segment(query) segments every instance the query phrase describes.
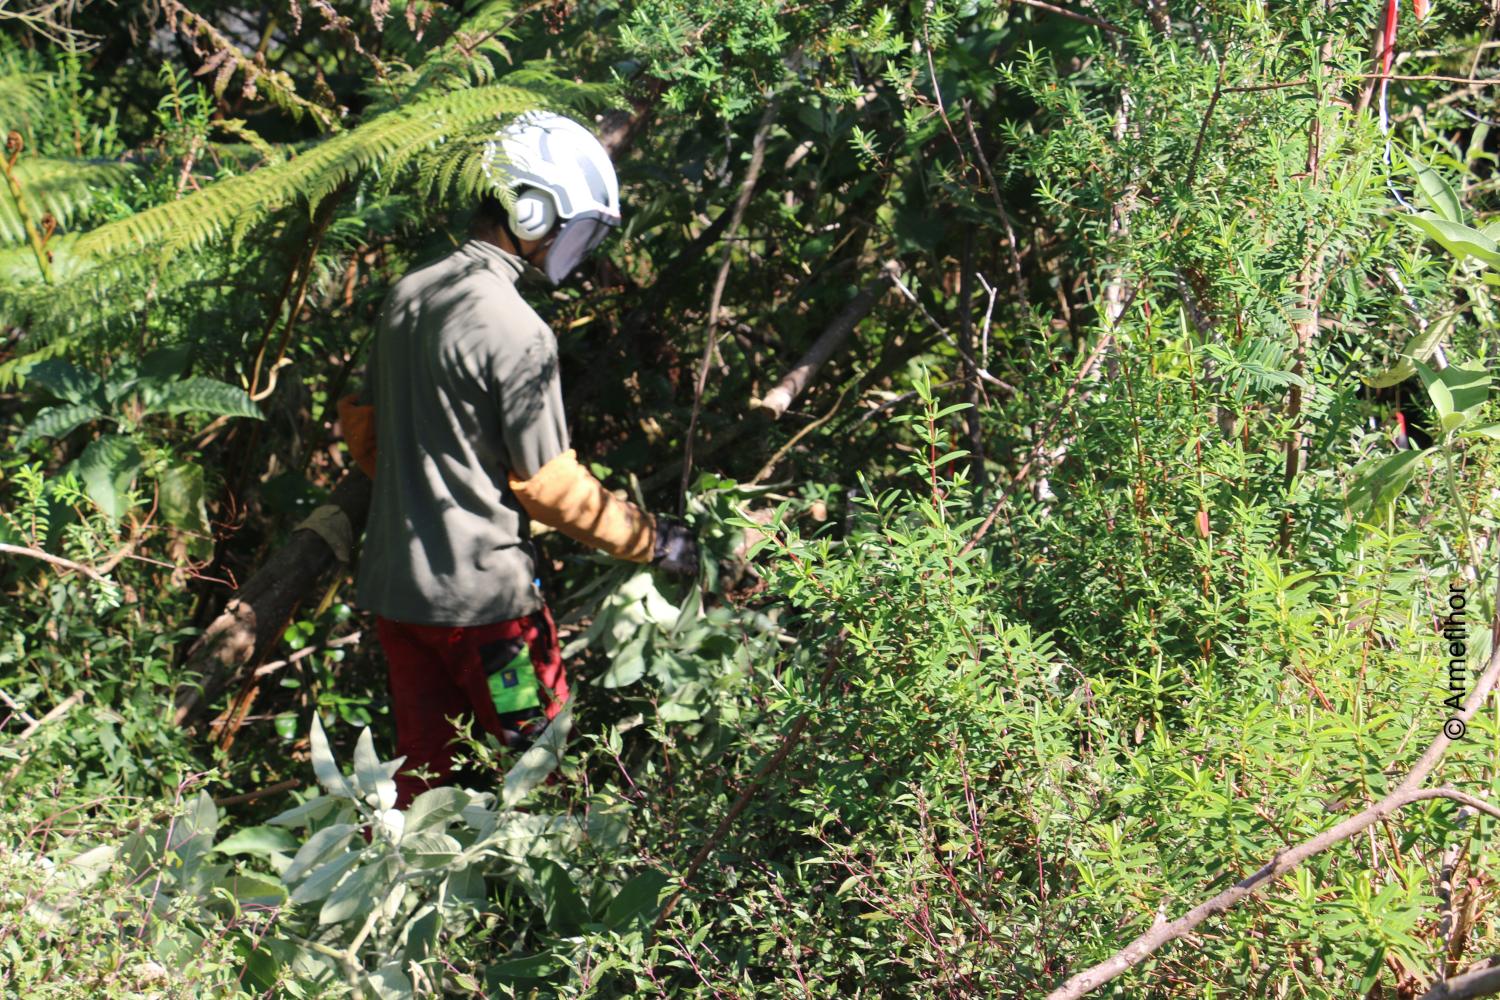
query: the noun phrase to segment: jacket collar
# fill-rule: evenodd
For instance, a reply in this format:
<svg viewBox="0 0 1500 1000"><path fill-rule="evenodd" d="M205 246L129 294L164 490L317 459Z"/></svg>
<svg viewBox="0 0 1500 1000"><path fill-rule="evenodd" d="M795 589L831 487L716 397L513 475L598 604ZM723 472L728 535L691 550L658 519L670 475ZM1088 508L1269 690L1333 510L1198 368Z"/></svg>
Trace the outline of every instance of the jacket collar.
<svg viewBox="0 0 1500 1000"><path fill-rule="evenodd" d="M462 244L458 251L484 264L505 280L514 283L529 266L523 259L486 240L471 238Z"/></svg>

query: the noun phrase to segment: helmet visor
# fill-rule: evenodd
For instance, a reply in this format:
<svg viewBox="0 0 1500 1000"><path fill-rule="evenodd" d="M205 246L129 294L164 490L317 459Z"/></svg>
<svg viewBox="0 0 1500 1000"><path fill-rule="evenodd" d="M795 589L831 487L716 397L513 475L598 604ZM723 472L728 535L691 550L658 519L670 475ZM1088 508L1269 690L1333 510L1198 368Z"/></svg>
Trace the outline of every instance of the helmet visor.
<svg viewBox="0 0 1500 1000"><path fill-rule="evenodd" d="M553 285L558 285L603 241L612 227L606 222L592 213L585 213L563 221L558 230L544 261L544 272Z"/></svg>

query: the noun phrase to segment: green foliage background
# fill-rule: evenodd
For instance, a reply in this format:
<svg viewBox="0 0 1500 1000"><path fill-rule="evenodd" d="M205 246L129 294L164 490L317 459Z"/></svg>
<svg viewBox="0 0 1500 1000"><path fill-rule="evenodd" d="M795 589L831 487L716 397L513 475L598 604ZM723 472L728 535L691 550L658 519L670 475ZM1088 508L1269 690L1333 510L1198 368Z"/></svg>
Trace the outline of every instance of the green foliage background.
<svg viewBox="0 0 1500 1000"><path fill-rule="evenodd" d="M0 11L0 131L11 133L0 221L0 991L9 996L1038 996L1392 789L1441 729L1488 659L1497 565L1496 196L1490 6L1440 1L1423 20L1402 9L1383 131L1378 44L1385 2L1005 4L647 0L640 2L122 3L79 6L65 24L30 6ZM540 540L579 695L570 715L528 756L470 747L481 781L391 809L392 728L380 654L343 574L312 589L275 654L230 724L180 731L171 708L191 640L350 468L335 420L390 282L465 238L482 142L501 117L536 106L574 113L617 144L626 222L572 284L529 294L558 335L574 443L609 483L694 520L711 558L698 588L604 561L553 535ZM1496 953L1494 820L1434 799L1326 852L1097 991L1114 997L1412 997ZM875 304L779 420L753 406L880 274ZM1432 779L1493 800L1500 726L1485 707ZM1439 620L1462 585L1470 623L1457 690ZM712 351L708 303L727 266ZM692 433L691 490L676 489Z"/></svg>

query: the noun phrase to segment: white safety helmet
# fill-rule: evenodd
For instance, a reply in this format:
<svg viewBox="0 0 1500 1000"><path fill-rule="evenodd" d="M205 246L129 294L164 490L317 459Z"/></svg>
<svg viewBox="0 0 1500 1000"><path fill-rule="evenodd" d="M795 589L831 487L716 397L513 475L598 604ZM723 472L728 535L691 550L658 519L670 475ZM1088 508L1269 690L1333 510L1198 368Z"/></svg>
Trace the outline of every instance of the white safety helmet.
<svg viewBox="0 0 1500 1000"><path fill-rule="evenodd" d="M553 284L557 284L621 222L618 181L605 148L583 125L559 114L535 110L514 118L486 143L481 163L485 176L508 211L511 231L521 239L538 240L556 231L542 268Z"/></svg>

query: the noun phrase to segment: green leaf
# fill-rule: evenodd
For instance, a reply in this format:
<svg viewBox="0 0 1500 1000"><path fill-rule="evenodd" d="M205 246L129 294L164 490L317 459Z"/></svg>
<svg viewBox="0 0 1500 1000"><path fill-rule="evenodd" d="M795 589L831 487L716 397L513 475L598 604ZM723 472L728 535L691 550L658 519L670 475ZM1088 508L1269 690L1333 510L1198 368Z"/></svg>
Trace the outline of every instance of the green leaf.
<svg viewBox="0 0 1500 1000"><path fill-rule="evenodd" d="M691 706L679 703L667 703L660 706L658 714L662 721L670 723L678 723L694 721L701 718L701 713Z"/></svg>
<svg viewBox="0 0 1500 1000"><path fill-rule="evenodd" d="M1357 992L1357 996L1365 996L1372 990L1382 974L1386 950L1382 944L1374 949L1364 964L1362 980Z"/></svg>
<svg viewBox="0 0 1500 1000"><path fill-rule="evenodd" d="M309 739L310 743L310 754L316 777L322 787L331 795L341 796L350 799L358 799L357 794L338 766L334 758L319 716L315 711L313 716Z"/></svg>
<svg viewBox="0 0 1500 1000"><path fill-rule="evenodd" d="M1414 366L1419 374L1437 413L1442 430L1450 431L1462 426L1475 416L1488 398L1491 376L1482 366L1451 364L1440 372L1416 361Z"/></svg>
<svg viewBox="0 0 1500 1000"><path fill-rule="evenodd" d="M163 518L169 525L190 531L207 533L210 529L205 503L204 473L201 466L185 462L179 462L167 468L158 479L158 505Z"/></svg>
<svg viewBox="0 0 1500 1000"><path fill-rule="evenodd" d="M342 848L359 828L357 824L343 823L323 828L312 835L298 851L291 864L282 876L284 881L290 883L299 879L323 861Z"/></svg>
<svg viewBox="0 0 1500 1000"><path fill-rule="evenodd" d="M613 659L610 666L598 681L603 688L618 688L628 686L640 680L646 672L647 664L643 649L634 643L620 651Z"/></svg>
<svg viewBox="0 0 1500 1000"><path fill-rule="evenodd" d="M325 899L338 883L341 878L360 860L361 854L350 850L314 868L294 891L290 898L291 902L298 905L315 902Z"/></svg>
<svg viewBox="0 0 1500 1000"><path fill-rule="evenodd" d="M549 930L567 936L576 934L589 917L577 889L564 868L552 859L532 857L527 859L528 863L536 877L545 923Z"/></svg>
<svg viewBox="0 0 1500 1000"><path fill-rule="evenodd" d="M617 929L642 915L654 914L662 889L670 882L665 874L655 869L649 869L635 875L624 884L607 907L604 916L604 922L610 929Z"/></svg>
<svg viewBox="0 0 1500 1000"><path fill-rule="evenodd" d="M322 817L337 807L340 802L335 798L321 795L317 795L304 802L284 811L268 820L270 824L281 826L303 826Z"/></svg>
<svg viewBox="0 0 1500 1000"><path fill-rule="evenodd" d="M90 443L76 463L76 470L90 499L112 520L118 520L126 510L127 493L142 464L142 456L136 445L129 438L118 435L105 435Z"/></svg>
<svg viewBox="0 0 1500 1000"><path fill-rule="evenodd" d="M551 721L532 746L525 751L517 762L506 774L502 796L503 806L512 807L538 785L560 764L567 735L571 727L571 704Z"/></svg>
<svg viewBox="0 0 1500 1000"><path fill-rule="evenodd" d="M202 413L218 416L237 416L258 419L263 417L259 408L243 389L219 381L195 375L182 381L172 382L157 392L144 408L144 413Z"/></svg>
<svg viewBox="0 0 1500 1000"><path fill-rule="evenodd" d="M393 962L385 965L367 977L369 988L379 1000L406 1000L414 995L413 985L399 963Z"/></svg>
<svg viewBox="0 0 1500 1000"><path fill-rule="evenodd" d="M1461 431L1461 434L1466 437L1481 436L1497 440L1500 440L1500 423L1492 423L1490 424L1467 428Z"/></svg>
<svg viewBox="0 0 1500 1000"><path fill-rule="evenodd" d="M35 363L25 373L26 380L42 387L60 399L75 403L92 402L99 405L103 404L103 386L99 376L81 369L60 359L54 358Z"/></svg>
<svg viewBox="0 0 1500 1000"><path fill-rule="evenodd" d="M1460 199L1454 190L1440 173L1413 154L1407 154L1407 159L1415 170L1419 193L1422 200L1440 219L1452 223L1463 223L1463 214Z"/></svg>
<svg viewBox="0 0 1500 1000"><path fill-rule="evenodd" d="M383 810L392 809L396 798L396 789L394 781L387 777L385 768L374 751L371 730L367 725L358 738L354 754L355 781L367 804Z"/></svg>
<svg viewBox="0 0 1500 1000"><path fill-rule="evenodd" d="M1448 314L1431 323L1423 330L1411 337L1401 352L1401 360L1381 374L1363 379L1367 385L1377 388L1383 388L1398 384L1413 376L1416 372L1414 361L1425 361L1432 355L1448 329L1452 324L1453 314Z"/></svg>
<svg viewBox="0 0 1500 1000"><path fill-rule="evenodd" d="M444 924L442 912L434 906L429 904L418 909L408 921L402 936L403 940L402 955L406 963L423 961L433 954Z"/></svg>
<svg viewBox="0 0 1500 1000"><path fill-rule="evenodd" d="M298 848L298 842L285 828L266 825L261 825L238 830L226 839L215 845L214 850L225 855L246 854L256 856L263 856L278 852L289 853Z"/></svg>
<svg viewBox="0 0 1500 1000"><path fill-rule="evenodd" d="M415 798L405 812L405 835L409 837L430 828L440 828L459 816L470 803L471 797L467 791L453 786L443 786L425 791Z"/></svg>
<svg viewBox="0 0 1500 1000"><path fill-rule="evenodd" d="M238 873L228 877L223 885L241 905L274 906L285 902L287 898L286 890L281 884L268 878L252 874Z"/></svg>
<svg viewBox="0 0 1500 1000"><path fill-rule="evenodd" d="M552 953L541 954L512 959L490 966L485 973L485 984L487 989L498 993L499 987L513 982L546 978L559 968L559 961Z"/></svg>
<svg viewBox="0 0 1500 1000"><path fill-rule="evenodd" d="M108 872L118 859L120 851L118 845L98 845L68 859L62 865L59 872L72 892L79 892L94 884Z"/></svg>
<svg viewBox="0 0 1500 1000"><path fill-rule="evenodd" d="M1419 469L1422 461L1432 452L1428 451L1404 450L1393 455L1368 461L1356 469L1354 482L1349 492L1348 503L1351 510L1357 512L1368 510L1373 515L1397 498Z"/></svg>
<svg viewBox="0 0 1500 1000"><path fill-rule="evenodd" d="M183 344L158 348L146 354L141 360L138 373L143 377L155 379L175 379L181 376L187 366L191 350L189 345Z"/></svg>
<svg viewBox="0 0 1500 1000"><path fill-rule="evenodd" d="M431 830L414 835L406 834L401 841L401 853L409 865L419 869L441 867L454 859L462 849L462 845L452 836L439 830Z"/></svg>
<svg viewBox="0 0 1500 1000"><path fill-rule="evenodd" d="M317 921L321 925L341 922L357 915L365 915L384 896L394 871L394 860L388 858L355 869L338 886L323 904Z"/></svg>
<svg viewBox="0 0 1500 1000"><path fill-rule="evenodd" d="M1495 240L1472 228L1430 216L1403 214L1398 217L1420 228L1429 237L1441 245L1460 260L1472 257L1491 267L1500 267L1500 249Z"/></svg>
<svg viewBox="0 0 1500 1000"><path fill-rule="evenodd" d="M68 403L40 410L14 444L17 449L23 448L39 438L56 438L64 436L83 424L104 417L104 413L92 403Z"/></svg>

